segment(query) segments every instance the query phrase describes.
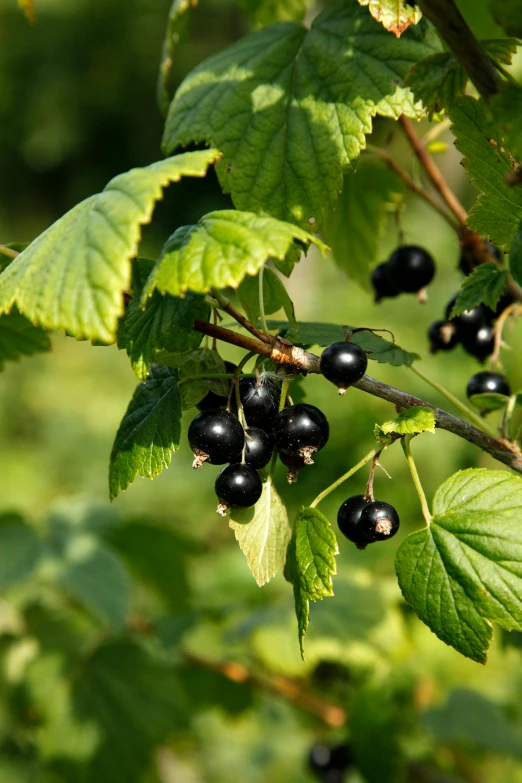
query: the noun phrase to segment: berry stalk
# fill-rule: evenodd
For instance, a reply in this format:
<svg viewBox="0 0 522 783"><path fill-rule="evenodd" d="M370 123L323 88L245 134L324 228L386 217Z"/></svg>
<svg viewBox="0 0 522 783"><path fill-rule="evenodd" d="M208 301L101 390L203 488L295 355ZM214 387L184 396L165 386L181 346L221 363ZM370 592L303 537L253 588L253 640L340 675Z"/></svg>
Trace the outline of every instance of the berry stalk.
<svg viewBox="0 0 522 783"><path fill-rule="evenodd" d="M378 456L382 451L382 447L374 448L367 454L353 467L319 494L310 505L311 508L315 508L320 502L361 468L371 460Z"/></svg>
<svg viewBox="0 0 522 783"><path fill-rule="evenodd" d="M426 498L411 452L410 443L413 436L408 435L401 438L401 444L406 457L414 485L420 500L423 515L427 525L429 527L432 521L432 517Z"/></svg>

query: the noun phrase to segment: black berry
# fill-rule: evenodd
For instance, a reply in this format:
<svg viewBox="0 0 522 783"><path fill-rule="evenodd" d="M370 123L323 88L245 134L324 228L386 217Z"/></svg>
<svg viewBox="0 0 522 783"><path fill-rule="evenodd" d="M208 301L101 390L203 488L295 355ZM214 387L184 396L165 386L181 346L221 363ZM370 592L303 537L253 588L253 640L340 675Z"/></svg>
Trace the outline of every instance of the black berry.
<svg viewBox="0 0 522 783"><path fill-rule="evenodd" d="M284 465L288 468L287 480L289 484L297 482L299 471L306 467L306 463L304 457L290 455L283 452L279 452L279 458Z"/></svg>
<svg viewBox="0 0 522 783"><path fill-rule="evenodd" d="M219 500L218 513L224 515L227 508L247 508L254 505L260 498L262 491L262 481L256 470L247 464L232 464L221 470L216 479L215 490Z"/></svg>
<svg viewBox="0 0 522 783"><path fill-rule="evenodd" d="M415 245L403 245L396 249L391 255L388 261L390 277L402 292L415 293L426 287L434 277L435 271L435 264L431 255L424 249Z"/></svg>
<svg viewBox="0 0 522 783"><path fill-rule="evenodd" d="M253 427L257 427L266 431L270 432L272 426L273 420L279 410L280 390L273 380L267 377L262 377L258 380L257 378L241 378L239 382L239 387L240 397L247 424Z"/></svg>
<svg viewBox="0 0 522 783"><path fill-rule="evenodd" d="M196 406L200 411L213 410L218 408L227 406L228 397L219 395L212 391L209 391L203 399ZM225 369L227 374L235 373L237 366L231 362L225 360Z"/></svg>
<svg viewBox="0 0 522 783"><path fill-rule="evenodd" d="M489 326L484 326L475 333L463 336L461 342L466 351L478 359L482 361L494 352L494 330Z"/></svg>
<svg viewBox="0 0 522 783"><path fill-rule="evenodd" d="M313 464L312 455L324 447L329 439L329 425L325 416L317 407L304 403L300 403L283 410L276 416L273 427L274 440L279 451L290 455L303 457L306 464Z"/></svg>
<svg viewBox="0 0 522 783"><path fill-rule="evenodd" d="M347 538L354 543L359 544L364 542L357 527L363 510L372 501L362 495L356 495L345 500L338 510L337 520L340 531Z"/></svg>
<svg viewBox="0 0 522 783"><path fill-rule="evenodd" d="M362 378L366 371L368 362L365 352L357 344L346 342L340 342L329 345L322 353L320 361L320 369L324 376L330 381L339 387L339 392L344 393L348 387Z"/></svg>
<svg viewBox="0 0 522 783"><path fill-rule="evenodd" d="M391 278L389 272L389 267L387 262L383 262L374 269L371 276L371 281L375 294L374 300L377 304L379 302L384 298L392 298L396 297L400 294L400 290L393 280Z"/></svg>
<svg viewBox="0 0 522 783"><path fill-rule="evenodd" d="M468 276L477 266L486 261L490 260L483 251L482 244L478 245L475 241L462 247L459 261L458 268L464 275ZM498 262L502 262L502 253L492 242L485 242L484 245L491 254Z"/></svg>
<svg viewBox="0 0 522 783"><path fill-rule="evenodd" d="M311 749L308 758L308 764L311 772L324 783L342 783L346 771L353 763L353 757L349 746L345 743L334 746L335 747L331 748L323 744L316 744Z"/></svg>
<svg viewBox="0 0 522 783"><path fill-rule="evenodd" d="M492 319L491 312L483 304L479 304L477 307L467 310L450 320L453 307L458 297L457 293L447 304L445 312L445 318L456 327L459 339L462 341L467 338L473 338L480 329L491 325Z"/></svg>
<svg viewBox="0 0 522 783"><path fill-rule="evenodd" d="M400 525L400 520L396 510L393 506L383 501L372 501L362 510L358 525L358 533L360 529L361 538L368 543L387 540L396 534Z"/></svg>
<svg viewBox="0 0 522 783"><path fill-rule="evenodd" d="M430 352L435 353L438 351L447 351L451 350L457 345L459 341L456 327L454 323L442 320L434 321L429 327L428 332L428 337L430 344Z"/></svg>
<svg viewBox="0 0 522 783"><path fill-rule="evenodd" d="M191 423L188 432L188 440L195 457L193 467L197 468L206 461L212 464L224 464L235 458L242 450L244 442L244 433L241 424L233 414L222 409L210 411L203 411L196 416Z"/></svg>
<svg viewBox="0 0 522 783"><path fill-rule="evenodd" d="M510 396L511 392L509 384L505 376L497 373L483 371L474 375L469 379L466 390L467 397L470 398L475 395L488 393L492 393Z"/></svg>
<svg viewBox="0 0 522 783"><path fill-rule="evenodd" d="M505 309L516 301L515 297L507 289L502 295L499 300L498 304L493 312L493 317L496 319L502 314Z"/></svg>
<svg viewBox="0 0 522 783"><path fill-rule="evenodd" d="M245 431L245 463L257 470L264 468L267 465L271 458L274 446L273 439L271 435L260 429L251 427ZM238 463L242 461L242 453L239 453L233 461Z"/></svg>

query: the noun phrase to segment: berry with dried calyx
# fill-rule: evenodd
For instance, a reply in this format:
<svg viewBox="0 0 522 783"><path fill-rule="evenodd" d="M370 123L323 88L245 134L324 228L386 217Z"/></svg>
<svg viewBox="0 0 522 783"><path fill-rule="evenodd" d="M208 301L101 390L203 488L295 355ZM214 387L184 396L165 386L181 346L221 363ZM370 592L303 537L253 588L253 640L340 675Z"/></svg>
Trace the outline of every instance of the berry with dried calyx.
<svg viewBox="0 0 522 783"><path fill-rule="evenodd" d="M463 346L467 352L481 361L483 361L494 352L495 336L494 329L488 325L482 327L475 333L463 337L461 341Z"/></svg>
<svg viewBox="0 0 522 783"><path fill-rule="evenodd" d="M200 411L213 410L222 407L226 407L228 402L228 396L221 396L210 390L206 395L196 406ZM224 361L226 374L233 374L237 369L237 365L228 361Z"/></svg>
<svg viewBox="0 0 522 783"><path fill-rule="evenodd" d="M326 445L329 437L329 425L325 416L317 407L304 403L300 403L280 411L274 420L273 431L275 443L279 451L290 455L303 457L305 464L313 464L312 456Z"/></svg>
<svg viewBox="0 0 522 783"><path fill-rule="evenodd" d="M434 322L429 326L428 333L428 337L430 344L430 352L435 353L438 351L447 351L451 350L458 344L459 340L456 326L451 322L439 320Z"/></svg>
<svg viewBox="0 0 522 783"><path fill-rule="evenodd" d="M280 460L288 469L287 480L289 484L297 482L299 472L307 465L303 456L295 456L287 454L283 452L279 452L278 455Z"/></svg>
<svg viewBox="0 0 522 783"><path fill-rule="evenodd" d="M398 513L392 505L382 501L371 501L362 511L357 527L362 539L369 543L387 540L395 535L398 531L400 525L400 521Z"/></svg>
<svg viewBox="0 0 522 783"><path fill-rule="evenodd" d="M194 455L193 468L199 468L205 462L218 465L226 463L235 458L242 450L244 442L244 431L238 419L231 413L222 409L203 411L196 416L191 423L188 432L188 440Z"/></svg>
<svg viewBox="0 0 522 783"><path fill-rule="evenodd" d="M320 359L320 370L325 377L339 388L339 393L344 394L347 388L362 378L366 371L368 362L365 352L360 346L350 342L338 342L328 346L323 352Z"/></svg>
<svg viewBox="0 0 522 783"><path fill-rule="evenodd" d="M415 293L425 288L433 279L435 272L435 264L431 255L422 247L415 245L402 245L393 252L388 260L389 274L392 280L402 292Z"/></svg>
<svg viewBox="0 0 522 783"><path fill-rule="evenodd" d="M376 304L385 298L395 298L400 294L400 290L393 280L391 278L389 272L389 267L387 262L383 262L373 269L371 276L371 282L375 293L374 300Z"/></svg>
<svg viewBox="0 0 522 783"><path fill-rule="evenodd" d="M256 470L247 464L231 464L221 470L216 479L215 486L215 491L219 501L217 512L223 516L228 508L247 508L253 506L259 499L262 493L262 481Z"/></svg>
<svg viewBox="0 0 522 783"><path fill-rule="evenodd" d="M492 320L491 312L482 303L474 308L465 311L459 315L451 318L452 311L459 294L457 292L448 303L446 307L445 314L446 320L453 324L457 330L458 338L463 341L468 338L473 338L480 329L491 326Z"/></svg>
<svg viewBox="0 0 522 783"><path fill-rule="evenodd" d="M470 398L475 395L492 393L497 394L504 395L508 397L512 394L507 378L505 376L498 373L484 371L475 374L469 380L466 389L467 398Z"/></svg>

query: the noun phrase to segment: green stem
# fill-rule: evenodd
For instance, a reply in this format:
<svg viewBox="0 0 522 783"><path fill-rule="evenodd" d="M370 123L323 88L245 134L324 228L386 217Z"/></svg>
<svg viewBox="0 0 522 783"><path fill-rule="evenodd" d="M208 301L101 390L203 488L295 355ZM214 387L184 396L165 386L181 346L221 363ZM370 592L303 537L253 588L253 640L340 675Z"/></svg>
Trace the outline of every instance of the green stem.
<svg viewBox="0 0 522 783"><path fill-rule="evenodd" d="M426 498L411 452L410 443L412 436L404 436L401 440L401 444L406 457L414 485L419 497L424 518L428 527L431 525L432 518Z"/></svg>
<svg viewBox="0 0 522 783"><path fill-rule="evenodd" d="M178 381L178 385L190 382L201 380L226 379L233 379L235 374L231 373L212 373L202 375L185 377ZM241 377L255 377L255 373L243 373Z"/></svg>
<svg viewBox="0 0 522 783"><path fill-rule="evenodd" d="M14 249L6 247L5 245L0 245L0 253L4 255L6 255L14 259L19 255L19 252L14 250Z"/></svg>
<svg viewBox="0 0 522 783"><path fill-rule="evenodd" d="M264 273L264 265L259 272L259 307L260 313L261 327L263 331L266 335L269 335L265 312L264 303L264 293L263 289Z"/></svg>
<svg viewBox="0 0 522 783"><path fill-rule="evenodd" d="M310 505L311 509L315 507L326 497L361 468L375 457L382 449L382 445L380 447L373 449L352 468L319 494Z"/></svg>
<svg viewBox="0 0 522 783"><path fill-rule="evenodd" d="M292 378L285 378L282 383L281 393L279 405L279 412L283 410L285 406L291 381L294 379ZM268 472L270 478L274 473L277 461L277 454L278 456L277 448L274 448Z"/></svg>
<svg viewBox="0 0 522 783"><path fill-rule="evenodd" d="M480 416L476 414L443 386L429 378L414 365L409 368L414 373L443 396L456 407L481 430L486 432L496 439L498 438L498 433L483 420Z"/></svg>

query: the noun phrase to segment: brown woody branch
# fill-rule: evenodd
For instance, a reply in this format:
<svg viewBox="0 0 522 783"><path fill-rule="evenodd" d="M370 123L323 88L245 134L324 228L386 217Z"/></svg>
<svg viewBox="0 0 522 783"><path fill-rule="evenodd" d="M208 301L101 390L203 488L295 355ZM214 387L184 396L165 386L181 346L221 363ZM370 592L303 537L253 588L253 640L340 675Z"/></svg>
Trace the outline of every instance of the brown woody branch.
<svg viewBox="0 0 522 783"><path fill-rule="evenodd" d="M421 399L409 394L366 375L353 387L392 403L402 409L418 406L428 407L434 411L436 426L452 433L466 440L517 472L522 474L522 454L512 446L489 435L461 419ZM277 363L301 373L320 373L320 361L319 357L280 338L272 337L270 344L262 343L247 336L207 322L196 320L192 328L196 331L271 359Z"/></svg>

